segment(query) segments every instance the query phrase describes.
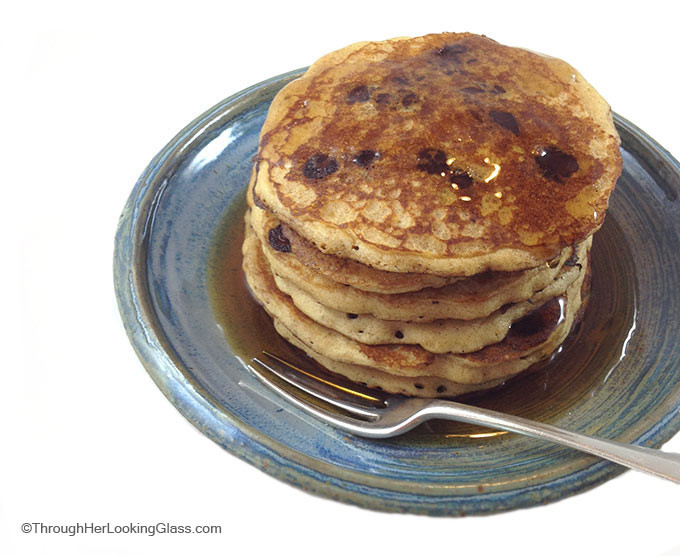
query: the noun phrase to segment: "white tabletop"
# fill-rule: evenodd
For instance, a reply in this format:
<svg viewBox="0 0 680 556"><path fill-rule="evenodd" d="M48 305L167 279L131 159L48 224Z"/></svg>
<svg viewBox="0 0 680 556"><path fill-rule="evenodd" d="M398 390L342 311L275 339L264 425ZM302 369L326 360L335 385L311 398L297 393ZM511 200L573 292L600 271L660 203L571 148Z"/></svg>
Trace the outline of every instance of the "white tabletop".
<svg viewBox="0 0 680 556"><path fill-rule="evenodd" d="M276 480L227 453L196 430L169 404L142 368L127 339L117 309L112 282L113 234L122 208L139 174L158 150L192 119L225 97L255 82L309 64L322 54L355 41L450 30L480 32L500 41L565 58L581 72L619 112L680 157L677 56L679 49L677 22L661 2L640 2L628 9L625 2L378 2L346 0L326 5L321 2L128 2L70 2L14 2L0 21L2 197L3 295L2 321L6 323L0 427L0 554L235 554L245 547L262 554L551 554L680 554L678 518L680 487L632 471L588 492L550 505L493 516L453 519L386 514L361 509L312 496ZM156 524L221 526L221 534L75 534L21 533L21 524ZM680 435L665 446L680 453Z"/></svg>

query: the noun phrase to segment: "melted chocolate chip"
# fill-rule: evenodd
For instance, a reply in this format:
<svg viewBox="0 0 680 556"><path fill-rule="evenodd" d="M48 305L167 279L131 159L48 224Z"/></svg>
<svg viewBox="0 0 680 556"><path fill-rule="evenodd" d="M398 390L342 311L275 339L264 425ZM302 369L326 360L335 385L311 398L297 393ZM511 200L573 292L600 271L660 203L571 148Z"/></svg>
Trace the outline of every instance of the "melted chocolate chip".
<svg viewBox="0 0 680 556"><path fill-rule="evenodd" d="M459 189L465 189L473 185L473 178L465 171L461 169L456 168L451 170L449 178L452 184L457 184Z"/></svg>
<svg viewBox="0 0 680 556"><path fill-rule="evenodd" d="M495 85L493 91L494 93L499 94L505 93L506 91L503 87L499 85Z"/></svg>
<svg viewBox="0 0 680 556"><path fill-rule="evenodd" d="M303 169L303 172L306 177L312 179L322 179L338 170L338 164L335 158L322 153L316 153L307 159Z"/></svg>
<svg viewBox="0 0 680 556"><path fill-rule="evenodd" d="M565 261L564 265L568 267L572 267L577 266L581 269L581 264L579 264L578 259L578 257L576 252L574 252L567 261Z"/></svg>
<svg viewBox="0 0 680 556"><path fill-rule="evenodd" d="M399 339L403 339L404 337L404 333L398 330L395 333L395 337Z"/></svg>
<svg viewBox="0 0 680 556"><path fill-rule="evenodd" d="M477 87L473 86L469 86L471 87L465 87L461 89L460 90L465 93L475 94L484 93L484 89Z"/></svg>
<svg viewBox="0 0 680 556"><path fill-rule="evenodd" d="M347 318L350 319L354 319L358 318L358 314L351 313L347 313Z"/></svg>
<svg viewBox="0 0 680 556"><path fill-rule="evenodd" d="M389 103L391 96L387 93L379 93L375 98L375 102L378 104L385 104Z"/></svg>
<svg viewBox="0 0 680 556"><path fill-rule="evenodd" d="M412 92L408 92L402 99L402 104L405 108L415 103L419 100L418 96L414 93Z"/></svg>
<svg viewBox="0 0 680 556"><path fill-rule="evenodd" d="M418 154L418 159L417 168L434 175L438 174L449 179L451 184L456 184L458 189L464 189L473 185L473 179L468 172L459 168L450 168L447 162L447 156L443 151L435 149L430 148L422 150Z"/></svg>
<svg viewBox="0 0 680 556"><path fill-rule="evenodd" d="M368 101L370 97L370 93L369 88L365 85L360 85L355 87L348 93L347 98L347 104L353 104L359 102L359 103Z"/></svg>
<svg viewBox="0 0 680 556"><path fill-rule="evenodd" d="M291 251L290 241L285 236L281 224L269 230L268 237L269 244L277 251L287 253Z"/></svg>
<svg viewBox="0 0 680 556"><path fill-rule="evenodd" d="M518 124L515 118L511 113L503 111L492 110L488 113L494 121L506 129L512 132L514 135L519 136L520 132Z"/></svg>
<svg viewBox="0 0 680 556"><path fill-rule="evenodd" d="M454 43L450 45L446 45L436 51L437 55L450 60L457 64L461 64L460 55L466 52L467 48L463 45Z"/></svg>
<svg viewBox="0 0 680 556"><path fill-rule="evenodd" d="M418 152L418 159L417 168L425 171L430 174L440 174L448 171L448 167L446 163L447 158L445 153L440 150L428 148Z"/></svg>
<svg viewBox="0 0 680 556"><path fill-rule="evenodd" d="M555 147L541 147L537 152L535 160L545 177L557 181L561 181L569 177L579 170L579 165L575 157Z"/></svg>
<svg viewBox="0 0 680 556"><path fill-rule="evenodd" d="M380 157L379 153L372 150L361 150L351 161L361 167L370 168L375 161Z"/></svg>

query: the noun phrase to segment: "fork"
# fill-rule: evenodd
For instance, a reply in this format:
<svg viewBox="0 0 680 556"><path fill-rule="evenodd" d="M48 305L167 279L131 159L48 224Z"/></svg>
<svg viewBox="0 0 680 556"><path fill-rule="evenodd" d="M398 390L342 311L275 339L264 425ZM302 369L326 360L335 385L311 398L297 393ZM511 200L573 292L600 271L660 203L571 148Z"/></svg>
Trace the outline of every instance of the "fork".
<svg viewBox="0 0 680 556"><path fill-rule="evenodd" d="M443 419L468 423L521 434L566 446L614 462L618 464L675 482L680 484L680 454L674 453L602 439L570 431L551 425L537 422L524 418L447 400L415 398L377 393L364 393L358 388L347 388L295 366L274 354L264 351L264 360L255 356L248 367L252 374L264 385L295 406L334 427L357 436L373 438L385 438L400 435L431 419ZM271 373L287 384L343 411L331 410L306 400L303 396L267 377L265 372Z"/></svg>

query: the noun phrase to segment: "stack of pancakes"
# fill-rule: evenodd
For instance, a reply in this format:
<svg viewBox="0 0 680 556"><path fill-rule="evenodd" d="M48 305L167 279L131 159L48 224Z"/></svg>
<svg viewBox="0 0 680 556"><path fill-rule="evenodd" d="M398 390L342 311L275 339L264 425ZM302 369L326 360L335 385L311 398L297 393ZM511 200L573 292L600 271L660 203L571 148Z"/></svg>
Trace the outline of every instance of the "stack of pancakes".
<svg viewBox="0 0 680 556"><path fill-rule="evenodd" d="M580 314L589 285L589 254L593 233L602 225L610 193L621 170L618 139L607 103L564 61L501 45L483 36L450 33L355 44L321 58L300 78L287 85L274 100L263 128L249 188L243 268L252 293L271 315L278 333L330 370L367 386L415 396L448 397L495 386L551 355L566 338Z"/></svg>

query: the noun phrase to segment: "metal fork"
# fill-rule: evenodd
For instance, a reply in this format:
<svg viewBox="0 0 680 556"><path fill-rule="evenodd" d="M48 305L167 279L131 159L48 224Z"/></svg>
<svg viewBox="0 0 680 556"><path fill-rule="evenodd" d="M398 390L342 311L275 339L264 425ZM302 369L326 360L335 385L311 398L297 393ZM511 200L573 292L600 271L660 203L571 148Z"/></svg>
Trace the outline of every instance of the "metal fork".
<svg viewBox="0 0 680 556"><path fill-rule="evenodd" d="M266 361L260 358L253 358L248 368L260 382L299 408L331 426L355 435L372 438L384 438L400 435L430 419L443 419L464 422L517 433L563 445L607 460L675 482L680 484L680 454L663 452L659 450L596 438L523 418L447 400L412 398L401 396L362 392L360 388L345 387L303 370L268 352L262 352ZM343 413L325 408L306 400L299 394L267 377L263 370L271 373L286 383L316 399L341 409Z"/></svg>

